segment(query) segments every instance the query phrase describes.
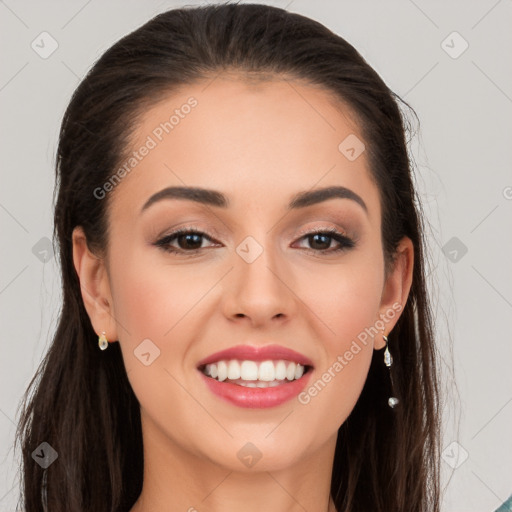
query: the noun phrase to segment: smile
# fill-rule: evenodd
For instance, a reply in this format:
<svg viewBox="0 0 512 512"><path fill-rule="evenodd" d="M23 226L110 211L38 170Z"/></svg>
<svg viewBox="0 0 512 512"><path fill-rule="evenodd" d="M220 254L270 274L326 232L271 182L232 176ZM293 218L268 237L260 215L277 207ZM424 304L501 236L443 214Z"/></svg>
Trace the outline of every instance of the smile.
<svg viewBox="0 0 512 512"><path fill-rule="evenodd" d="M222 401L238 407L257 409L276 407L297 397L306 388L314 369L310 366L304 366L291 361L279 360L270 360L257 363L250 360L222 360L217 363L210 363L199 368L198 373L209 391Z"/></svg>
<svg viewBox="0 0 512 512"><path fill-rule="evenodd" d="M308 371L310 367L292 361L282 360L268 360L264 361L242 360L231 359L233 360L224 360L204 365L200 369L205 375L221 382L225 382L241 386L265 388L278 386L294 380L300 379L304 373Z"/></svg>

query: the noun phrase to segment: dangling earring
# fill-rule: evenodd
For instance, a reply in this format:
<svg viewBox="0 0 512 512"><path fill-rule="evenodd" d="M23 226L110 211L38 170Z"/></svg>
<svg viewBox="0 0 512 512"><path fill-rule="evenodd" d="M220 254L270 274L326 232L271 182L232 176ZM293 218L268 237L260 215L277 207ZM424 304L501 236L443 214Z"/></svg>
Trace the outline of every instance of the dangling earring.
<svg viewBox="0 0 512 512"><path fill-rule="evenodd" d="M107 349L108 347L108 343L107 339L105 335L105 331L102 331L102 332L98 339L98 344L100 349L103 350Z"/></svg>
<svg viewBox="0 0 512 512"><path fill-rule="evenodd" d="M388 367L389 371L390 379L391 384L392 394L394 394L393 389L393 381L391 373L391 367L393 363L393 359L388 347L388 340L387 336L383 334L382 337L386 344L386 348L384 354L384 364ZM389 407L394 408L399 404L399 399L392 395L388 400Z"/></svg>

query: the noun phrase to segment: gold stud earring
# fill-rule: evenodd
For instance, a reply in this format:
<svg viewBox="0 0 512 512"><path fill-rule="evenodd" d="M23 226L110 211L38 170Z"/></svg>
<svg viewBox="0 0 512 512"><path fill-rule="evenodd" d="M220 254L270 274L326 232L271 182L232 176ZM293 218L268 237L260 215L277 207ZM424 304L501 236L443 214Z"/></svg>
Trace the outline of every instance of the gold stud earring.
<svg viewBox="0 0 512 512"><path fill-rule="evenodd" d="M108 347L108 341L105 334L106 334L105 331L102 331L102 332L98 339L98 344L100 349L103 350L107 349Z"/></svg>

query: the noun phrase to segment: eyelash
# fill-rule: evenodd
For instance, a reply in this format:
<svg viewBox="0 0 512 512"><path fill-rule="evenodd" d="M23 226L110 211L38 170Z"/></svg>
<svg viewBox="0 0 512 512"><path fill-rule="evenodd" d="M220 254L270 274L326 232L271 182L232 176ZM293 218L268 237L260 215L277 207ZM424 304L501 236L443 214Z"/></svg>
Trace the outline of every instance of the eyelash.
<svg viewBox="0 0 512 512"><path fill-rule="evenodd" d="M204 236L211 241L215 240L207 233L191 228L181 228L159 240L154 244L166 252L173 254L186 254L190 255L195 254L205 248L190 249L192 250L178 249L174 248L169 244L182 235L193 234ZM356 245L355 241L333 228L321 229L309 231L301 236L299 240L318 234L326 235L338 242L341 245L335 249L315 250L317 249L306 249L306 251L317 253L327 253L331 254L350 249Z"/></svg>

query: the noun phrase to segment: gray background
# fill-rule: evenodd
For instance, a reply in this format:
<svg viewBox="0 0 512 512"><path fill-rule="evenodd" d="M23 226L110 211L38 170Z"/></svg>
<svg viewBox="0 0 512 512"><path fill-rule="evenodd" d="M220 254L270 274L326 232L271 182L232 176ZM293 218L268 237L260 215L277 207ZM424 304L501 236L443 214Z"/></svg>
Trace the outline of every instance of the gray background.
<svg viewBox="0 0 512 512"><path fill-rule="evenodd" d="M512 339L512 68L512 0L449 1L327 1L275 0L268 3L315 18L352 43L395 91L414 107L421 121L421 129L410 148L417 165L416 180L427 217L430 248L429 283L434 302L444 390L443 482L446 487L442 512L471 512L494 511L512 492ZM199 2L130 1L38 2L0 0L0 33L3 64L0 71L1 153L0 223L2 236L0 278L0 296L2 351L0 374L0 511L14 510L18 496L18 458L12 449L19 400L47 348L56 324L60 301L59 271L51 251L53 170L59 125L64 109L80 79L102 52L122 36L165 9ZM51 49L52 38L59 47L45 59L40 54Z"/></svg>

